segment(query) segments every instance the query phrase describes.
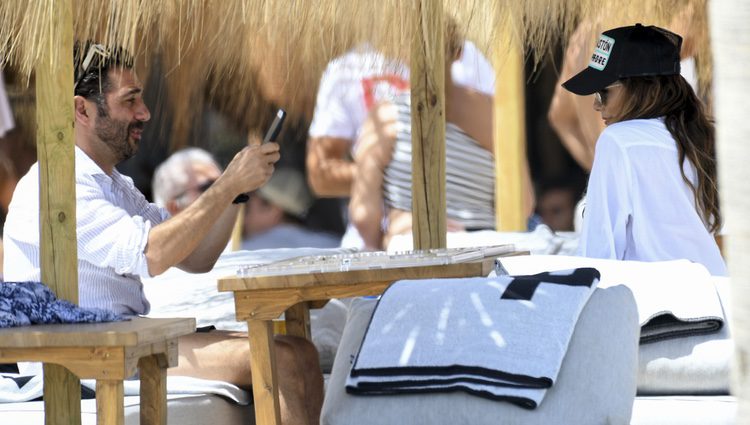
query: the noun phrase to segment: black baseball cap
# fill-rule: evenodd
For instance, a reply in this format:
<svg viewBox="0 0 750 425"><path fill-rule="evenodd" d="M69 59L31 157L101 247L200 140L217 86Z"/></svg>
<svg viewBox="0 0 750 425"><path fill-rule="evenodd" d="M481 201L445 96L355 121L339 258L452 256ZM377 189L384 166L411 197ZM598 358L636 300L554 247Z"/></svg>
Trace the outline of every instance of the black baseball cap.
<svg viewBox="0 0 750 425"><path fill-rule="evenodd" d="M588 67L562 84L564 88L578 95L589 95L601 90L622 78L630 77L680 74L680 51L682 40L680 36L669 31L655 26L644 26L639 23L633 26L621 27L609 30L602 33L598 41Z"/></svg>

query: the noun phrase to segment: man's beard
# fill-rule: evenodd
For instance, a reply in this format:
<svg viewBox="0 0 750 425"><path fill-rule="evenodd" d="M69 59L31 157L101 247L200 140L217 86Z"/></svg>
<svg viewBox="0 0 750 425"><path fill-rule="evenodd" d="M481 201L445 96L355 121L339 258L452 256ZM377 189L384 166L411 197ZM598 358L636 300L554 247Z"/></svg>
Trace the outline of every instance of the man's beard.
<svg viewBox="0 0 750 425"><path fill-rule="evenodd" d="M138 147L135 142L131 144L129 140L131 130L136 129L143 129L144 123L140 121L128 122L100 116L95 128L96 134L110 149L116 157L118 163L126 160L132 157L136 152Z"/></svg>

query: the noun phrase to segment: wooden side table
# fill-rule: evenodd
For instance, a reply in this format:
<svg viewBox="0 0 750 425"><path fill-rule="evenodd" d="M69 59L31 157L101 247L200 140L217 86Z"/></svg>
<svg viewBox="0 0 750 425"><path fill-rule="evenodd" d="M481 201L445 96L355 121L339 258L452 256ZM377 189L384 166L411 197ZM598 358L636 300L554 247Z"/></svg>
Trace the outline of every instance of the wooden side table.
<svg viewBox="0 0 750 425"><path fill-rule="evenodd" d="M259 425L280 425L280 408L273 340L273 329L272 320L285 313L287 334L310 338L309 311L310 306L321 307L329 299L381 294L394 281L405 279L451 278L486 276L494 268L494 257L471 262L442 265L431 265L365 270L302 274L282 276L229 277L220 279L218 283L219 291L233 291L237 320L247 321L250 344L252 380L256 420Z"/></svg>
<svg viewBox="0 0 750 425"><path fill-rule="evenodd" d="M129 321L89 324L41 325L4 329L0 329L0 362L41 362L61 365L82 379L96 379L97 424L124 425L124 407L123 380L134 375L137 367L140 373L140 424L166 424L166 368L177 364L178 346L178 337L195 332L195 319L159 319L135 318Z"/></svg>

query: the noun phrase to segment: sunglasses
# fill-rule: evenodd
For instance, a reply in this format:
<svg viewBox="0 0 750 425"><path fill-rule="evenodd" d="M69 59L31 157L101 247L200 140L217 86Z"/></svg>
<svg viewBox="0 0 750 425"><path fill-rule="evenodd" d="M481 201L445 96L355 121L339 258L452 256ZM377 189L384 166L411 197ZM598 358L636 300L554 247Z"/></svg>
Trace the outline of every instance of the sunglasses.
<svg viewBox="0 0 750 425"><path fill-rule="evenodd" d="M216 181L212 179L205 182L197 186L190 188L186 189L185 191L174 197L174 199L180 199L184 197L189 193L193 191L197 192L201 194L208 190Z"/></svg>
<svg viewBox="0 0 750 425"><path fill-rule="evenodd" d="M101 68L102 62L111 56L110 50L105 46L101 44L91 44L83 61L78 69L78 77L75 82L74 89L75 89L80 81L85 75L89 68L93 67L96 68Z"/></svg>
<svg viewBox="0 0 750 425"><path fill-rule="evenodd" d="M601 105L605 105L608 99L608 93L609 89L614 87L621 86L622 86L622 83L615 83L613 84L608 86L601 90L594 93L595 99L596 103L597 102Z"/></svg>

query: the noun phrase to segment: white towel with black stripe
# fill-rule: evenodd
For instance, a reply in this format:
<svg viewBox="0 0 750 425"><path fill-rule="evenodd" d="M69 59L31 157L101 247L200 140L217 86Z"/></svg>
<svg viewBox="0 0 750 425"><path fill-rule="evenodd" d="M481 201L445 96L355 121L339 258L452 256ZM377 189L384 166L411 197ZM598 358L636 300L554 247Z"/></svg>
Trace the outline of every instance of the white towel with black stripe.
<svg viewBox="0 0 750 425"><path fill-rule="evenodd" d="M725 320L724 310L710 274L705 266L685 260L675 260L655 262L626 261L580 257L549 255L536 255L498 258L498 274L528 274L551 270L568 269L575 267L594 267L601 272L600 288L623 284L632 291L638 306L641 334L640 343L644 344L669 339L720 332Z"/></svg>
<svg viewBox="0 0 750 425"><path fill-rule="evenodd" d="M347 381L347 393L373 395L461 391L487 398L508 401L533 410L543 399L546 391L556 379L579 315L598 283L599 273L595 269L583 268L528 276L454 279L407 280L395 282L383 295L374 313Z"/></svg>

